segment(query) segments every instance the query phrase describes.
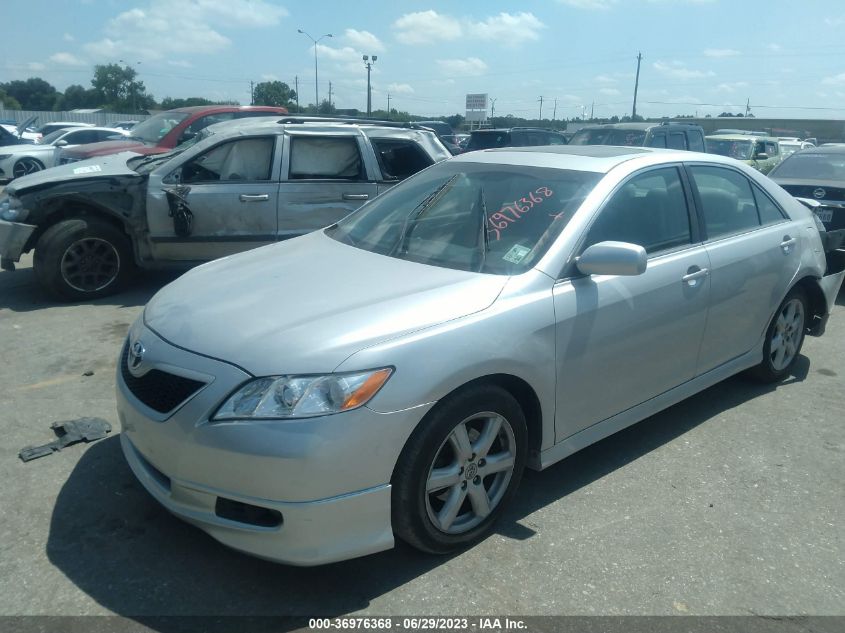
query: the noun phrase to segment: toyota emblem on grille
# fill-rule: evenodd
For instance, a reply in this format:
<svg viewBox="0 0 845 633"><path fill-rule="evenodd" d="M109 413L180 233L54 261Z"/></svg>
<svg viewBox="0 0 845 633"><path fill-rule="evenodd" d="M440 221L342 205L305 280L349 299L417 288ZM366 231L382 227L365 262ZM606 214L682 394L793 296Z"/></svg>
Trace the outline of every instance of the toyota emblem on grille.
<svg viewBox="0 0 845 633"><path fill-rule="evenodd" d="M136 369L142 361L146 350L140 341L136 341L130 346L129 359L129 365L131 369Z"/></svg>
<svg viewBox="0 0 845 633"><path fill-rule="evenodd" d="M825 197L826 193L826 192L823 188L819 187L820 188L816 188L813 192L813 196L817 199L821 199Z"/></svg>

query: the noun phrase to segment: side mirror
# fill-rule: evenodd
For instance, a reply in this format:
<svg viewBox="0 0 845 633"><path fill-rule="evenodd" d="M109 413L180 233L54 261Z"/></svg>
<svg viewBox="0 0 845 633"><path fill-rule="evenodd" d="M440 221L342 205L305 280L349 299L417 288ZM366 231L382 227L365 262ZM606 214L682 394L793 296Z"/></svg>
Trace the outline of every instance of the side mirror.
<svg viewBox="0 0 845 633"><path fill-rule="evenodd" d="M64 147L68 145L68 144L67 140L63 139L59 140L55 143L56 148L57 147Z"/></svg>
<svg viewBox="0 0 845 633"><path fill-rule="evenodd" d="M760 152L755 155L755 159L758 160L768 160L769 156L766 152Z"/></svg>
<svg viewBox="0 0 845 633"><path fill-rule="evenodd" d="M633 276L639 275L645 272L647 267L647 255L645 249L639 245L624 242L604 241L588 247L576 260L576 266L581 273L587 275L610 275Z"/></svg>

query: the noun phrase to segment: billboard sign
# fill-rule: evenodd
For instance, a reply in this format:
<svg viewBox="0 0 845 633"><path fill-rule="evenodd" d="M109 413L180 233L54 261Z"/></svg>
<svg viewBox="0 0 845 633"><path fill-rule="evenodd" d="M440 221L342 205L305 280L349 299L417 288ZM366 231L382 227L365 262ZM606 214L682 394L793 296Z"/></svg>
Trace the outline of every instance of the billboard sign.
<svg viewBox="0 0 845 633"><path fill-rule="evenodd" d="M466 94L466 111L475 110L482 110L486 111L488 107L488 94Z"/></svg>

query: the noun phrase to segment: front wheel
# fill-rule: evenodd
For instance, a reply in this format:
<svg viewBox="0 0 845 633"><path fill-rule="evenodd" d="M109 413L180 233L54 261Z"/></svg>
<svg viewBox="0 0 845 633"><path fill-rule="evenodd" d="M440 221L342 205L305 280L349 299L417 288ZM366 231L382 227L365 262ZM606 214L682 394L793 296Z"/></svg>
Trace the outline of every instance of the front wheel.
<svg viewBox="0 0 845 633"><path fill-rule="evenodd" d="M393 476L392 518L394 530L401 539L423 551L442 554L479 541L487 534L514 494L523 473L527 451L525 417L518 403L507 391L492 385L470 387L441 401L420 424L404 448Z"/></svg>
<svg viewBox="0 0 845 633"><path fill-rule="evenodd" d="M13 175L15 179L23 176L43 170L44 166L41 162L33 158L26 157L17 161L13 166Z"/></svg>
<svg viewBox="0 0 845 633"><path fill-rule="evenodd" d="M764 345L762 362L752 370L752 375L760 381L769 383L780 381L789 374L797 360L804 341L807 317L807 302L805 293L799 288L793 288L787 295L775 314L767 330Z"/></svg>
<svg viewBox="0 0 845 633"><path fill-rule="evenodd" d="M79 218L60 222L47 229L35 245L34 266L36 277L44 288L51 296L60 300L86 300L115 293L127 278L132 267L131 248L127 236L113 225L95 218Z"/></svg>

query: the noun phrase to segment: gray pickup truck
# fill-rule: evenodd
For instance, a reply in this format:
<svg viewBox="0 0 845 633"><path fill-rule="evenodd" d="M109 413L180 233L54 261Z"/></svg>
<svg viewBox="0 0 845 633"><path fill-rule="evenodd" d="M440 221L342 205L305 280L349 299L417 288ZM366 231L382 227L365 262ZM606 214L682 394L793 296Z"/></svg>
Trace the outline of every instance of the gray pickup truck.
<svg viewBox="0 0 845 633"><path fill-rule="evenodd" d="M324 121L290 118L280 120L255 119L210 126L194 143L157 156L141 156L128 152L64 165L18 179L7 187L0 205L0 263L5 270L12 270L22 254L34 249L34 269L39 282L53 298L78 301L117 292L136 267L149 268L206 261L309 232L332 224L397 182L430 165L452 156L433 132L407 125L334 120Z"/></svg>

